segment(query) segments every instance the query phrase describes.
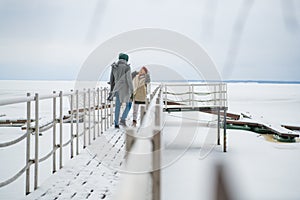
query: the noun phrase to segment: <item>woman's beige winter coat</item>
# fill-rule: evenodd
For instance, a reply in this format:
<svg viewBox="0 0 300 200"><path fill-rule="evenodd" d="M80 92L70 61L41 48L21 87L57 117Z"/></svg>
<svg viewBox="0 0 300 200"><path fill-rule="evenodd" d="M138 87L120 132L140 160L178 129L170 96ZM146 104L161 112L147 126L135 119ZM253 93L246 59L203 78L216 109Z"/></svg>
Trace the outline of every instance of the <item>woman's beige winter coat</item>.
<svg viewBox="0 0 300 200"><path fill-rule="evenodd" d="M145 75L139 76L141 75L136 75L134 79L133 80L133 88L134 86L133 99L134 101L145 102L146 98L147 92L146 88Z"/></svg>

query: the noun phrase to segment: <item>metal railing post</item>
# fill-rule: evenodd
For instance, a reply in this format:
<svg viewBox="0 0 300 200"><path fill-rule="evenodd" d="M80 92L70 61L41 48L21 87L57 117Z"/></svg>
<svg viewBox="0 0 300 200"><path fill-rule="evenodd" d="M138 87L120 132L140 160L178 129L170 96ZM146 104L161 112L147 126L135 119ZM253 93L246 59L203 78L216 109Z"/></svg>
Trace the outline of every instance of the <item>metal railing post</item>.
<svg viewBox="0 0 300 200"><path fill-rule="evenodd" d="M53 97L53 131L52 129L53 133L53 139L52 137L53 143L53 148L52 146L53 150L53 164L52 168L53 168L52 172L55 173L56 171L56 121L57 123L56 116L56 97ZM53 91L53 95L54 94L57 92Z"/></svg>
<svg viewBox="0 0 300 200"><path fill-rule="evenodd" d="M160 127L161 125L161 107L158 103L158 105L155 105L155 126L159 128L158 129L162 128Z"/></svg>
<svg viewBox="0 0 300 200"><path fill-rule="evenodd" d="M105 97L106 105L106 119L107 117L106 121L107 125L106 123L106 131L109 127L109 119L110 121L109 114L109 109L107 97L108 97L108 90L106 87L106 99Z"/></svg>
<svg viewBox="0 0 300 200"><path fill-rule="evenodd" d="M213 97L214 95L214 105L217 105L217 88L215 83L214 85L214 90L213 95L214 93Z"/></svg>
<svg viewBox="0 0 300 200"><path fill-rule="evenodd" d="M88 133L88 143L90 146L91 142L91 91L92 90L88 89L88 128L89 126Z"/></svg>
<svg viewBox="0 0 300 200"><path fill-rule="evenodd" d="M93 93L93 99L92 97L93 101L93 140L97 139L96 138L96 107L95 109L96 103L95 104L96 98L96 93L94 88Z"/></svg>
<svg viewBox="0 0 300 200"><path fill-rule="evenodd" d="M161 109L160 104L155 106L155 128L153 132L152 142L153 144L153 151L152 155L153 165L153 170L151 174L152 176L152 200L160 200L161 198L161 174L160 170L161 162L161 150L160 152L161 146Z"/></svg>
<svg viewBox="0 0 300 200"><path fill-rule="evenodd" d="M143 122L146 111L146 109L145 105L141 105L140 112L140 121L142 125L142 121Z"/></svg>
<svg viewBox="0 0 300 200"><path fill-rule="evenodd" d="M60 131L59 146L60 149L59 150L60 162L59 167L60 165L60 170L63 166L63 94L61 90L59 94L60 102L60 110L59 117L60 125L59 123L60 127Z"/></svg>
<svg viewBox="0 0 300 200"><path fill-rule="evenodd" d="M153 133L152 144L153 142L153 151L152 155L153 165L153 171L151 172L152 178L152 200L160 200L161 198L161 173L160 169L161 161L161 154L160 156L161 148L161 134L159 130L154 130Z"/></svg>
<svg viewBox="0 0 300 200"><path fill-rule="evenodd" d="M126 140L125 145L126 149L126 153L125 157L127 157L134 142L134 129L130 128L126 130Z"/></svg>
<svg viewBox="0 0 300 200"><path fill-rule="evenodd" d="M165 100L165 109L167 109L167 103L168 105L167 100L167 85L165 85L164 89L165 87L165 96L164 94Z"/></svg>
<svg viewBox="0 0 300 200"><path fill-rule="evenodd" d="M83 127L84 125L83 130L83 148L86 148L86 92L84 88L83 93Z"/></svg>
<svg viewBox="0 0 300 200"><path fill-rule="evenodd" d="M194 85L191 85L191 93L192 101L191 99L192 107L193 109L195 105L195 101L194 90Z"/></svg>
<svg viewBox="0 0 300 200"><path fill-rule="evenodd" d="M218 86L218 91L219 95L218 93L219 98L218 96L219 102L218 104L220 108L223 104L223 100L224 102L222 87L221 83L219 83Z"/></svg>
<svg viewBox="0 0 300 200"><path fill-rule="evenodd" d="M192 95L192 91L191 87L193 86L189 85L189 104L191 107L192 103L192 96L191 93Z"/></svg>
<svg viewBox="0 0 300 200"><path fill-rule="evenodd" d="M100 98L101 104L100 102L101 110L101 125L100 123L101 127L101 133L102 135L104 131L103 130L103 88L102 87L100 91L101 97Z"/></svg>
<svg viewBox="0 0 300 200"><path fill-rule="evenodd" d="M105 118L104 122L105 126L105 132L107 130L108 126L108 119L107 104L107 90L108 89L104 88L104 107L105 105L104 110L104 114Z"/></svg>
<svg viewBox="0 0 300 200"><path fill-rule="evenodd" d="M110 125L113 125L113 116L114 118L113 111L113 101L110 101Z"/></svg>
<svg viewBox="0 0 300 200"><path fill-rule="evenodd" d="M148 110L149 106L149 102L150 102L148 97L147 99L146 97L146 110Z"/></svg>
<svg viewBox="0 0 300 200"><path fill-rule="evenodd" d="M79 153L79 93L77 89L76 91L76 155L80 154Z"/></svg>
<svg viewBox="0 0 300 200"><path fill-rule="evenodd" d="M37 92L35 95L35 156L34 161L35 165L34 169L34 189L37 189L38 187L38 172L39 158L38 160L39 150L38 152L39 148L39 95Z"/></svg>
<svg viewBox="0 0 300 200"><path fill-rule="evenodd" d="M71 157L72 159L74 155L73 154L73 137L74 139L73 132L74 128L72 127L74 126L73 122L74 116L73 118L74 114L74 107L73 109L74 105L73 107L74 101L73 90L71 90L72 94L71 95L71 101L70 103L71 115L70 136L71 143L70 141L70 151Z"/></svg>
<svg viewBox="0 0 300 200"><path fill-rule="evenodd" d="M98 107L97 112L97 134L99 138L100 135L100 92L98 87L97 90L97 109Z"/></svg>
<svg viewBox="0 0 300 200"><path fill-rule="evenodd" d="M27 135L26 142L26 163L28 166L28 168L26 170L26 184L25 189L26 195L30 193L30 160L30 139L31 134L30 132L31 114L31 101L27 101L27 113L26 130ZM30 95L30 93L27 93L27 97L31 96Z"/></svg>

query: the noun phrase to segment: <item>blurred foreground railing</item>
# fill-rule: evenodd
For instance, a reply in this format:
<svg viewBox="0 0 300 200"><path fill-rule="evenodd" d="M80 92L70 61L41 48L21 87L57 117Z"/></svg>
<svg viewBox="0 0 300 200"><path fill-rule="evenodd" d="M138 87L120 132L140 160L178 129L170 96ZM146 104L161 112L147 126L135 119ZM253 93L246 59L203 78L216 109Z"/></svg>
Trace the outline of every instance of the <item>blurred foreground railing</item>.
<svg viewBox="0 0 300 200"><path fill-rule="evenodd" d="M122 174L122 180L116 193L114 200L139 200L146 199L161 200L161 177L160 173L161 159L161 151L160 153L161 146L162 124L162 111L163 107L162 96L162 87L158 86L150 96L150 102L146 103L146 105L142 106L140 112L141 124L139 129L132 129L130 128L126 130L126 163L124 167L125 173Z"/></svg>
<svg viewBox="0 0 300 200"><path fill-rule="evenodd" d="M33 164L34 166L34 172L33 176L34 180L34 190L38 188L39 182L39 164L44 161L52 157L52 171L54 174L57 170L57 163L59 164L59 168L63 168L63 147L70 146L70 157L73 158L74 154L74 147L77 156L79 153L80 147L79 138L83 135L83 148L92 143L91 142L91 136L95 141L96 135L98 136L108 129L108 128L113 122L113 103L107 101L108 89L106 88L99 88L80 91L72 91L68 93L59 92L59 93L54 92L51 95L41 96L37 93L32 97L28 92L27 97L2 100L0 102L0 106L26 103L26 123L22 129L26 130L26 133L14 140L2 143L0 143L0 148L4 148L12 146L26 139L26 159L25 166L10 178L4 181L0 182L0 188L12 183L25 173L25 190L26 194L30 194L31 178L30 169ZM52 128L52 139L51 151L42 157L39 156L40 148L45 148L39 145L39 134ZM44 123L40 119L40 103L44 100L53 101L48 105L50 108L52 103L52 121ZM63 138L64 132L63 123L70 123L69 133L71 138L63 144ZM63 114L63 98L67 98L70 102L70 111L65 117ZM34 148L31 148L31 135L34 135ZM79 124L83 124L83 131L80 132ZM58 151L58 163L57 160L57 149ZM31 118L34 112L34 119ZM57 125L59 125L58 129L57 133ZM57 143L57 136L59 141ZM57 99L59 103L57 104ZM34 107L32 108L32 103Z"/></svg>

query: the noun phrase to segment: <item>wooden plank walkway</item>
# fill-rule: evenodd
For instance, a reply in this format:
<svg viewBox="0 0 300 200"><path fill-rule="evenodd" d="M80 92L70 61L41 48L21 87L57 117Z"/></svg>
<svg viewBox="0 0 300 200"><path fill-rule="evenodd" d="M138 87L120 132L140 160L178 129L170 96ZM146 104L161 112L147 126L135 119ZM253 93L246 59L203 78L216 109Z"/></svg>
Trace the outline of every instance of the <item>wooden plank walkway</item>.
<svg viewBox="0 0 300 200"><path fill-rule="evenodd" d="M41 200L72 199L110 199L116 187L115 187L119 179L119 174L118 170L123 163L124 159L124 153L123 149L125 148L124 134L124 130L109 129L109 130L92 142L92 144L85 149L77 156L71 160L60 170L43 183L41 185L38 189L24 198L26 200L30 200L37 199Z"/></svg>

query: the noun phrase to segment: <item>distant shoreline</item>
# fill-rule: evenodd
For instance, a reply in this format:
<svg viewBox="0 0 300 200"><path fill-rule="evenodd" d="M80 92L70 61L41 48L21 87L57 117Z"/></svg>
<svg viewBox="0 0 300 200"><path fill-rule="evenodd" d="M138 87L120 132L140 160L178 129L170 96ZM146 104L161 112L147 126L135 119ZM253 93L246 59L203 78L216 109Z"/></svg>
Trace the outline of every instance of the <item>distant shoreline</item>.
<svg viewBox="0 0 300 200"><path fill-rule="evenodd" d="M220 82L229 83L254 83L271 84L300 84L300 81L286 81L268 80L223 80ZM13 81L38 82L75 82L78 80L25 80L19 80L5 79L1 79L0 81ZM169 81L161 80L154 80L153 82L175 82L191 82L195 83L213 82L218 82L220 81L210 80L181 80L183 81L177 80L167 80ZM108 80L100 80L105 82ZM93 80L92 82L94 82Z"/></svg>
<svg viewBox="0 0 300 200"><path fill-rule="evenodd" d="M224 83L252 83L269 84L300 84L300 81L278 81L260 80L222 80L220 81ZM214 82L221 82L219 81L211 80L189 80L181 81L175 80L173 81L153 81L156 82L188 82L197 83Z"/></svg>

